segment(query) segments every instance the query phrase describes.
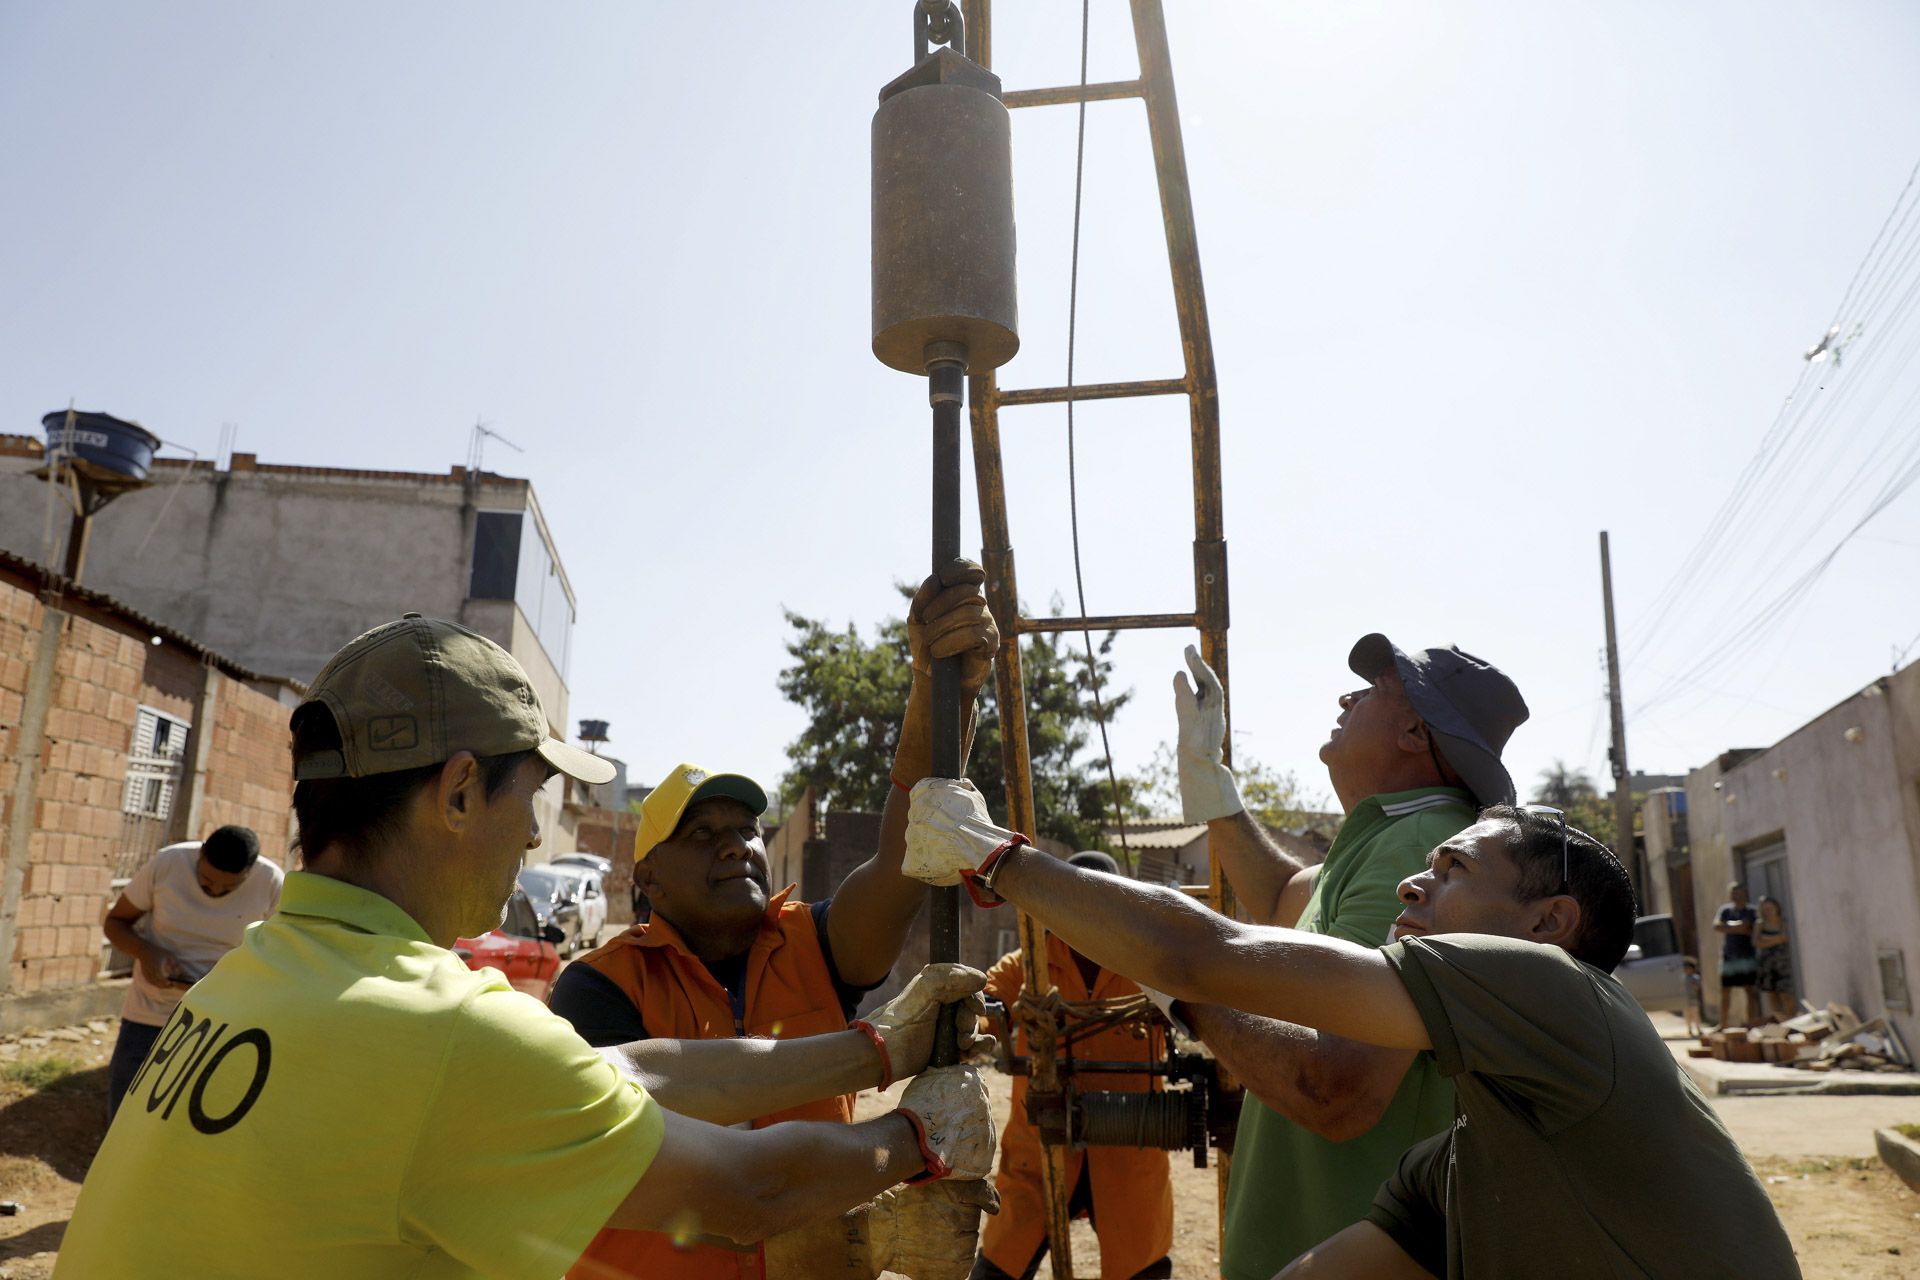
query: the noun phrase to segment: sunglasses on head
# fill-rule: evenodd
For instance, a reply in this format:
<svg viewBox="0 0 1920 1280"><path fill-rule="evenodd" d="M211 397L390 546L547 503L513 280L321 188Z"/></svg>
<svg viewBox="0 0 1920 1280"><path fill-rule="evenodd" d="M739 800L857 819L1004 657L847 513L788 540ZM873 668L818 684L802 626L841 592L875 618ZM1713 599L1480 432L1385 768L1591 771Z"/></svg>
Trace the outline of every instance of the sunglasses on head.
<svg viewBox="0 0 1920 1280"><path fill-rule="evenodd" d="M1542 814L1552 814L1558 819L1563 858L1563 876L1562 889L1570 888L1570 831L1564 811L1550 806L1539 804L1531 804L1524 807L1527 812Z"/></svg>

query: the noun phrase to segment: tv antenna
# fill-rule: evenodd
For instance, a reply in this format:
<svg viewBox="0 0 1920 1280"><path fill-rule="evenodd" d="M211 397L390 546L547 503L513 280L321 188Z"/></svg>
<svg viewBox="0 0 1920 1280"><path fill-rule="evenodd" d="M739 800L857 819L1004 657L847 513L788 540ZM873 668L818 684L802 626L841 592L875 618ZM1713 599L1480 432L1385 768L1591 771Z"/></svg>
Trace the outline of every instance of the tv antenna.
<svg viewBox="0 0 1920 1280"><path fill-rule="evenodd" d="M468 473L476 476L481 473L483 456L486 438L491 438L499 441L517 453L525 453L524 449L500 433L492 429L489 424L477 419L471 434L467 466Z"/></svg>

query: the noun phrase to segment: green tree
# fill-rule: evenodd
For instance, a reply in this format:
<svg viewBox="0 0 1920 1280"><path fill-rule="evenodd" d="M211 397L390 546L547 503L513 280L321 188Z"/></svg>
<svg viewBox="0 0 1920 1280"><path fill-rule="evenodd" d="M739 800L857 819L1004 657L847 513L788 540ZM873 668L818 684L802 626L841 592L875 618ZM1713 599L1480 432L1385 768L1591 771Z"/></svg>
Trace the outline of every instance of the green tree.
<svg viewBox="0 0 1920 1280"><path fill-rule="evenodd" d="M1611 802L1600 795L1592 778L1582 769L1569 767L1557 758L1550 767L1541 771L1531 801L1563 810L1569 825L1584 831L1610 847L1614 844L1616 827Z"/></svg>
<svg viewBox="0 0 1920 1280"><path fill-rule="evenodd" d="M1247 810L1266 825L1291 830L1326 827L1332 800L1325 792L1309 792L1294 772L1278 770L1255 759L1244 748L1236 745L1233 766L1241 798ZM1158 746L1152 760L1135 780L1137 794L1152 813L1178 814L1181 810L1175 749L1165 741ZM1337 820L1327 834L1331 836L1338 825Z"/></svg>
<svg viewBox="0 0 1920 1280"><path fill-rule="evenodd" d="M808 726L787 748L790 767L779 784L783 799L792 804L810 784L830 807L877 812L885 805L891 764L912 679L905 619L883 619L869 643L852 623L843 629L788 611L785 618L794 631L786 646L794 662L777 677L781 693L808 713ZM1046 634L1026 638L1022 645L1030 765L1038 832L1079 848L1108 848L1104 831L1112 806L1104 756L1085 754L1099 736L1092 686L1097 671L1107 721L1129 702L1131 693L1110 688L1112 633L1095 646L1094 667L1074 637ZM1001 762L1001 722L995 684L990 681L983 694L968 771L997 821L1007 823L1006 794ZM1121 778L1121 803L1138 813L1132 779Z"/></svg>

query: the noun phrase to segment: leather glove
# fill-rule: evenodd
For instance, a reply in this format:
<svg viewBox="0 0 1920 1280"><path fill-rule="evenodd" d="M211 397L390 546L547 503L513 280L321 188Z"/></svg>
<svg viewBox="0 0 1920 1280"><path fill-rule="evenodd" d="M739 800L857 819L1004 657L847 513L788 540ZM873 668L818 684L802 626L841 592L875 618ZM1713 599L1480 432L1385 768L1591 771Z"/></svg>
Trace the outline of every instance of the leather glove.
<svg viewBox="0 0 1920 1280"><path fill-rule="evenodd" d="M978 1248L980 1213L998 1214L999 1198L991 1180L949 1181L894 1188L868 1205L869 1256L878 1268L918 1280L966 1280L973 1268Z"/></svg>
<svg viewBox="0 0 1920 1280"><path fill-rule="evenodd" d="M977 1253L980 1212L998 1213L999 1201L991 1181L941 1182L891 1189L846 1214L769 1237L763 1245L767 1280L875 1280L888 1271L915 1280L966 1280Z"/></svg>
<svg viewBox="0 0 1920 1280"><path fill-rule="evenodd" d="M886 1191L879 1197L840 1216L805 1225L769 1237L762 1243L762 1265L768 1280L877 1280L887 1266L875 1256L870 1235L872 1220L879 1205L894 1194Z"/></svg>
<svg viewBox="0 0 1920 1280"><path fill-rule="evenodd" d="M962 1058L983 1050L990 1053L998 1038L978 1033L978 1025L986 1010L981 993L986 981L985 973L953 962L928 965L913 977L898 995L867 1018L852 1024L877 1040L886 1062L886 1073L880 1088L888 1088L893 1081L917 1075L926 1068L933 1046L938 1013L944 1004L961 1003L957 1028L959 1050Z"/></svg>
<svg viewBox="0 0 1920 1280"><path fill-rule="evenodd" d="M998 905L1002 899L984 897L969 878L1009 850L1030 843L1024 836L993 824L978 789L967 779L924 778L912 787L902 873L932 885L965 884L978 906Z"/></svg>
<svg viewBox="0 0 1920 1280"><path fill-rule="evenodd" d="M928 1171L909 1180L912 1185L951 1177L963 1181L990 1177L996 1150L996 1138L986 1086L976 1069L965 1064L930 1069L915 1077L905 1090L896 1114L905 1114L916 1127Z"/></svg>
<svg viewBox="0 0 1920 1280"><path fill-rule="evenodd" d="M1139 989L1157 1008L1179 1034L1190 1040L1198 1041L1198 1038L1186 1022L1174 1012L1173 1006L1174 1002L1173 998L1155 989L1140 984Z"/></svg>
<svg viewBox="0 0 1920 1280"><path fill-rule="evenodd" d="M962 695L977 694L991 674L1000 641L996 623L988 607L984 592L985 572L981 565L961 557L946 564L937 575L930 575L917 590L909 608L908 637L916 679L923 680L931 678L933 658L959 657Z"/></svg>
<svg viewBox="0 0 1920 1280"><path fill-rule="evenodd" d="M1243 808L1233 773L1223 764L1223 746L1227 729L1224 691L1216 675L1191 644L1185 650L1185 659L1199 687L1197 694L1184 671L1173 677L1178 725L1177 768L1184 818L1192 824L1240 813Z"/></svg>

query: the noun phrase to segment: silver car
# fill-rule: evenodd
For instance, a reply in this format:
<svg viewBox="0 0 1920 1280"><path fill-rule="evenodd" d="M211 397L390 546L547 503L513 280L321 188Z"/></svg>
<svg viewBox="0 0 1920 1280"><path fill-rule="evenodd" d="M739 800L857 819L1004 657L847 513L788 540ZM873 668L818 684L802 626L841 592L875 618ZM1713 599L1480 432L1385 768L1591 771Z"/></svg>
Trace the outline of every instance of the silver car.
<svg viewBox="0 0 1920 1280"><path fill-rule="evenodd" d="M1633 940L1614 975L1647 1012L1684 1012L1687 1001L1687 987L1677 933L1670 913L1638 917L1634 927Z"/></svg>

